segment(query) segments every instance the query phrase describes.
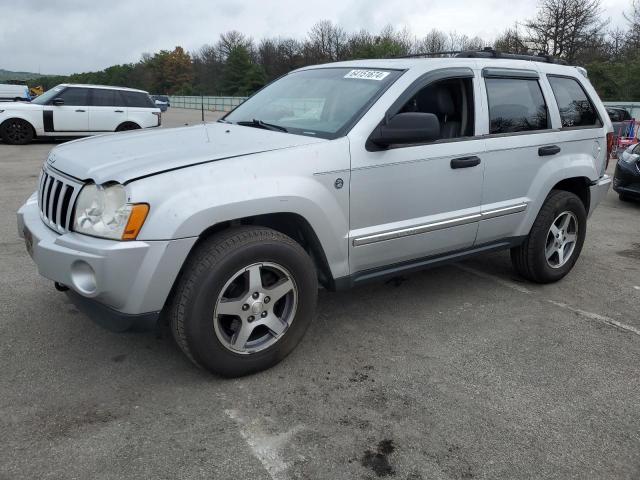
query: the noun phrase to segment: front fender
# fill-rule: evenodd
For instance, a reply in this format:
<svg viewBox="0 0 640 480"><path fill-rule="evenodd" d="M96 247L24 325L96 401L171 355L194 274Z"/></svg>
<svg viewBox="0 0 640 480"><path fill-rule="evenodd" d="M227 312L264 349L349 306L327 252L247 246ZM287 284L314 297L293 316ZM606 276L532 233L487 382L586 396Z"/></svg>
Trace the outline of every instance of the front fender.
<svg viewBox="0 0 640 480"><path fill-rule="evenodd" d="M344 138L332 141L218 161L180 169L135 181L128 185L130 202L145 202L151 205L150 213L138 238L144 240L196 237L213 225L246 217L274 213L295 213L305 218L314 230L323 249L334 278L348 275L348 237L349 165L348 140ZM346 188L336 189L333 182L341 177Z"/></svg>

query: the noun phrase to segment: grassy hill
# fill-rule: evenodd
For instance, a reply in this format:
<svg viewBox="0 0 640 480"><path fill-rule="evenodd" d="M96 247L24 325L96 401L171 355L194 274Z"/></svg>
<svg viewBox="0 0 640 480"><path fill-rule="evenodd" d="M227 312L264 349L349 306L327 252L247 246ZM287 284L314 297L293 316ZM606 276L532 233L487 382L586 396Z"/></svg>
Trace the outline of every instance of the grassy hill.
<svg viewBox="0 0 640 480"><path fill-rule="evenodd" d="M1 69L0 70L0 83L4 81L11 80L29 80L36 79L45 75L41 75L37 73L29 72L17 72Z"/></svg>

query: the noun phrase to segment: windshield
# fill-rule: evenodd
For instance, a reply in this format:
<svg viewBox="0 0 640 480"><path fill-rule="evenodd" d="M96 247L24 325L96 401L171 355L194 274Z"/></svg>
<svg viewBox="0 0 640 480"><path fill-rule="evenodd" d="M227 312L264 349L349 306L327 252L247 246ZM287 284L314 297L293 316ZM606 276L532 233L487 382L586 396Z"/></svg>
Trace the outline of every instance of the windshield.
<svg viewBox="0 0 640 480"><path fill-rule="evenodd" d="M54 98L64 90L64 87L60 86L56 86L34 99L30 102L34 104L44 105L48 104L50 100Z"/></svg>
<svg viewBox="0 0 640 480"><path fill-rule="evenodd" d="M222 121L260 126L258 121L284 128L290 133L327 138L335 138L342 135L377 98L381 92L400 76L401 71L377 69L319 68L291 73L267 86L227 115Z"/></svg>

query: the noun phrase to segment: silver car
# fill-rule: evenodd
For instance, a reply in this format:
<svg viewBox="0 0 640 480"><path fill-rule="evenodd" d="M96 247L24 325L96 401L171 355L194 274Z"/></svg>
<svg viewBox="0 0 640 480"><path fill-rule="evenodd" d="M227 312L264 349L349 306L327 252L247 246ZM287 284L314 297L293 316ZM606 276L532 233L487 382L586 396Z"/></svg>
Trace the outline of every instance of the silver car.
<svg viewBox="0 0 640 480"><path fill-rule="evenodd" d="M282 360L299 342L313 319L319 283L328 290L338 290L490 251L510 248L514 267L524 278L541 283L558 281L572 269L582 250L589 216L606 193L612 180L605 174L612 127L606 111L586 76L579 69L550 62L470 55L461 58L362 60L307 67L293 72L272 83L216 123L84 139L54 147L43 166L38 189L18 211L19 230L39 270L95 320L119 330L168 321L179 346L195 364L224 376L239 376L267 368Z"/></svg>

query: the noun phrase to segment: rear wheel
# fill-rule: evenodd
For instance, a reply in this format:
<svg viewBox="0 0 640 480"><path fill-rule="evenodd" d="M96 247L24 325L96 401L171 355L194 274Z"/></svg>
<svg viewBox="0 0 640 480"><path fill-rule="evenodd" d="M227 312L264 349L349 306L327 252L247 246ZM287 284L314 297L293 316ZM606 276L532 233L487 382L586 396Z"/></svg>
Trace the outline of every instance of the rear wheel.
<svg viewBox="0 0 640 480"><path fill-rule="evenodd" d="M572 269L580 254L586 235L587 216L584 204L575 194L566 191L554 190L549 194L536 219L529 234L523 243L511 250L511 258L514 267L519 274L532 281L539 283L550 283L560 280Z"/></svg>
<svg viewBox="0 0 640 480"><path fill-rule="evenodd" d="M185 354L196 364L224 376L235 377L266 369L282 360L298 344L312 320L317 296L317 282L314 264L305 251L292 239L276 231L265 228L240 227L223 232L201 243L190 257L176 289L169 312L174 337Z"/></svg>
<svg viewBox="0 0 640 480"><path fill-rule="evenodd" d="M131 122L125 122L117 127L116 132L128 131L133 130L139 129L141 128L138 124Z"/></svg>
<svg viewBox="0 0 640 480"><path fill-rule="evenodd" d="M34 137L34 131L32 126L27 121L20 119L9 119L0 126L0 135L5 143L16 145L21 145L30 143Z"/></svg>

